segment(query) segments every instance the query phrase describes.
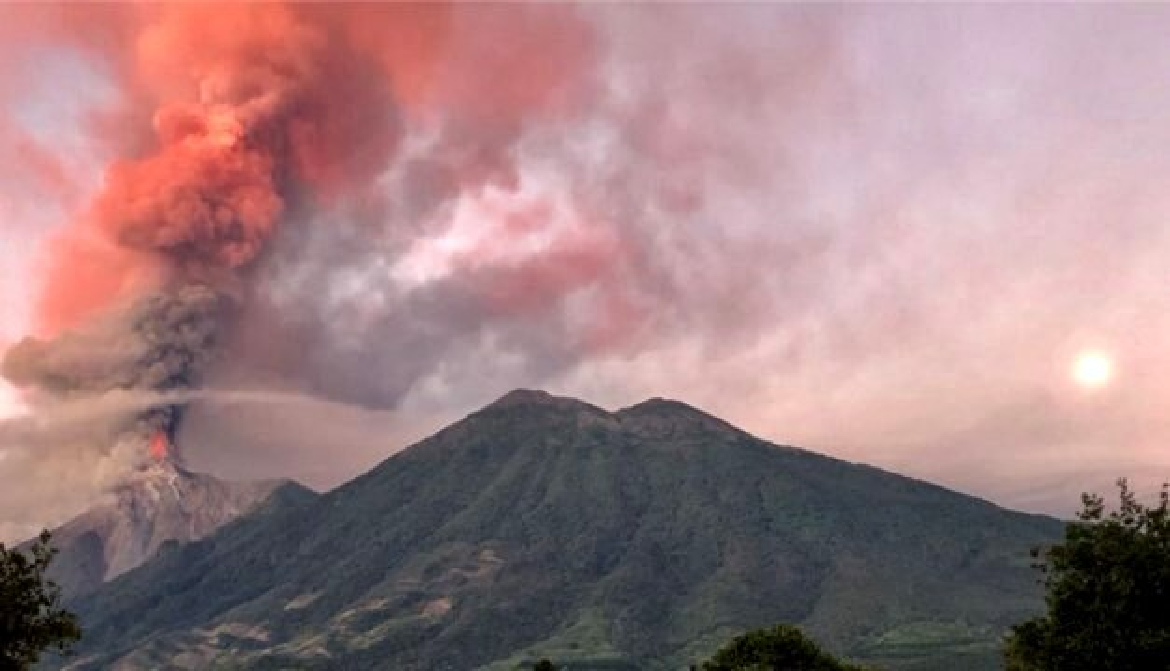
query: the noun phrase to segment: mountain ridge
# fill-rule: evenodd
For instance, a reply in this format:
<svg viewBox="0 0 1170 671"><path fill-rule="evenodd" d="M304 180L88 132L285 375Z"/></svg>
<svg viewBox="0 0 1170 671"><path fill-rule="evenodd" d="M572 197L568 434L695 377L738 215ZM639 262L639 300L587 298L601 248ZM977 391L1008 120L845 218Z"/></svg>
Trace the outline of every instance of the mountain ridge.
<svg viewBox="0 0 1170 671"><path fill-rule="evenodd" d="M76 603L91 632L73 668L159 668L182 658L200 668L356 668L419 669L512 668L522 660L545 656L583 668L674 668L700 659L728 637L746 629L782 621L801 624L842 654L899 669L934 669L943 658L952 669L994 669L999 636L1008 625L1037 611L1041 599L1026 555L1031 546L1057 538L1062 526L1058 520L1011 511L946 489L795 448L779 448L678 401L651 400L611 413L581 401L518 389L386 460L365 474L315 499L241 518L202 540L172 549Z"/></svg>

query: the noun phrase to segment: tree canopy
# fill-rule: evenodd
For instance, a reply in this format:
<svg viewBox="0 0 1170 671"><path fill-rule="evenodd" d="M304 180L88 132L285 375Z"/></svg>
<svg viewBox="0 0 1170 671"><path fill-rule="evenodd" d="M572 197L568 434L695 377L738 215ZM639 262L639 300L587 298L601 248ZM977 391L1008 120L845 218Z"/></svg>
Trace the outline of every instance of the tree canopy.
<svg viewBox="0 0 1170 671"><path fill-rule="evenodd" d="M770 629L763 629L750 632L734 639L716 653L712 659L703 664L702 671L861 671L861 667L854 666L840 662L824 651L797 628L785 625L779 625Z"/></svg>
<svg viewBox="0 0 1170 671"><path fill-rule="evenodd" d="M0 543L0 669L27 669L32 667L46 650L53 649L60 653L67 652L70 644L80 638L81 632L74 615L61 607L59 587L45 578L45 573L56 551L49 545L50 535L46 530L24 552L16 548L9 549Z"/></svg>
<svg viewBox="0 0 1170 671"><path fill-rule="evenodd" d="M1063 543L1035 552L1045 585L1047 611L1044 615L1014 627L1007 641L1006 658L1008 671L1121 671L1170 669L1170 492L1164 484L1156 506L1143 506L1122 479L1119 508L1107 513L1102 497L1085 494L1078 520L1068 525Z"/></svg>

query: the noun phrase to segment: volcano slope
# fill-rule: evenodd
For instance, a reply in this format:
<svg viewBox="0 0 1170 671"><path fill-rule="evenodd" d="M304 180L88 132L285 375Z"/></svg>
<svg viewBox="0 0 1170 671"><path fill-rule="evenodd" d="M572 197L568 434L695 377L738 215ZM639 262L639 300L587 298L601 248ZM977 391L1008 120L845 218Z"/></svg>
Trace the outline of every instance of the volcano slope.
<svg viewBox="0 0 1170 671"><path fill-rule="evenodd" d="M247 482L227 482L205 474L188 471L172 461L162 461L136 472L102 502L53 531L52 543L58 550L47 576L60 586L65 599L75 599L92 591L103 583L145 562L166 544L187 542L201 538L260 505L277 491L285 489L281 496L311 498L315 493L294 482L286 480Z"/></svg>
<svg viewBox="0 0 1170 671"><path fill-rule="evenodd" d="M992 669L1005 627L1038 612L1042 595L1030 567L1029 548L1057 539L1063 526L1054 519L1017 513L927 483L760 440L682 403L656 399L611 414L584 402L518 390L391 458L366 474L318 498L278 497L205 539L163 551L157 558L74 603L87 633L78 655L65 661L74 668L508 669L544 656L578 669L674 669L699 660L735 633L780 621L799 624L837 653L889 669Z"/></svg>

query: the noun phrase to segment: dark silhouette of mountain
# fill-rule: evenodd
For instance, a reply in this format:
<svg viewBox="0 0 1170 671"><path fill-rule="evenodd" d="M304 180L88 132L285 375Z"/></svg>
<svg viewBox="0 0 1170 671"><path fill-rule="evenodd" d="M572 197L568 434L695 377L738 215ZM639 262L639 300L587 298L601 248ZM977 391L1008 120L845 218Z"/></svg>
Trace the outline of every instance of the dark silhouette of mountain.
<svg viewBox="0 0 1170 671"><path fill-rule="evenodd" d="M168 460L154 463L134 475L110 494L108 499L54 530L52 543L60 551L49 569L49 577L60 585L65 599L74 599L89 593L102 584L147 561L165 544L199 539L253 509L280 487L300 489L306 497L315 495L295 482L284 480L245 482L227 482L206 474L191 472Z"/></svg>
<svg viewBox="0 0 1170 671"><path fill-rule="evenodd" d="M368 473L320 497L280 496L202 540L163 551L155 559L75 603L87 633L74 668L514 669L522 661L547 657L572 669L675 669L703 658L735 634L777 622L797 623L837 653L892 669L997 669L999 641L1007 626L1038 612L1041 591L1030 568L1029 548L1058 538L1063 524L1050 518L1018 513L923 482L761 440L680 402L656 399L611 414L581 401L518 390L384 462Z"/></svg>

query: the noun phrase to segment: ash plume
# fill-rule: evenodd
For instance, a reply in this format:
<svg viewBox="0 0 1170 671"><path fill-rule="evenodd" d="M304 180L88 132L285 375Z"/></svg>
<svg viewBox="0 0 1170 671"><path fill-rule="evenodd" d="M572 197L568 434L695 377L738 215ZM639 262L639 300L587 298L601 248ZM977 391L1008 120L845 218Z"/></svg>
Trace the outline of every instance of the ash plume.
<svg viewBox="0 0 1170 671"><path fill-rule="evenodd" d="M5 469L18 469L12 462L37 458L31 444L69 460L101 463L111 477L94 477L98 491L151 460L177 461L180 457L173 444L186 404L179 401L107 414L86 438L53 420L53 407L83 401L98 405L111 394L180 392L197 388L248 292L251 270L281 225L308 222L308 212L372 178L392 153L399 130L389 82L374 53L353 50L342 16L309 21L305 10L282 6L206 6L117 8L99 16L99 23L127 38L118 43L81 43L114 69L127 95L123 121L140 132L122 142L91 202L50 245L44 283L37 307L38 334L11 347L3 358L3 375L23 392L37 422L9 423L0 434L20 437L24 449L5 456ZM89 14L88 9L58 7L29 11L28 20L55 38L72 33Z"/></svg>

